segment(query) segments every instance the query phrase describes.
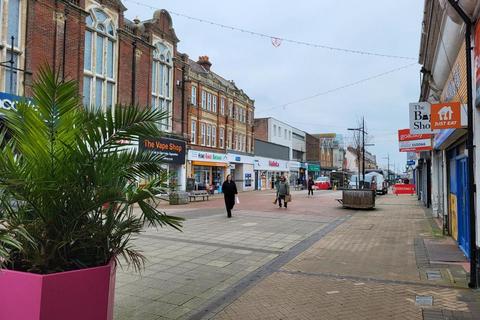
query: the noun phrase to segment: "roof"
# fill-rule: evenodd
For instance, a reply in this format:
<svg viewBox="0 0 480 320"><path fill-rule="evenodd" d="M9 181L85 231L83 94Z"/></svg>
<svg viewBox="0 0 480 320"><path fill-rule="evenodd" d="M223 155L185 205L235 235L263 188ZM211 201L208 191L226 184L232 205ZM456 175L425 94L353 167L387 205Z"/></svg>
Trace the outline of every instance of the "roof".
<svg viewBox="0 0 480 320"><path fill-rule="evenodd" d="M190 66L192 71L199 74L206 76L209 74L216 80L222 84L224 86L231 90L235 90L239 91L242 90L238 88L233 81L230 81L224 78L212 71L209 71L203 67L203 66L196 62L191 59L189 59L188 63Z"/></svg>

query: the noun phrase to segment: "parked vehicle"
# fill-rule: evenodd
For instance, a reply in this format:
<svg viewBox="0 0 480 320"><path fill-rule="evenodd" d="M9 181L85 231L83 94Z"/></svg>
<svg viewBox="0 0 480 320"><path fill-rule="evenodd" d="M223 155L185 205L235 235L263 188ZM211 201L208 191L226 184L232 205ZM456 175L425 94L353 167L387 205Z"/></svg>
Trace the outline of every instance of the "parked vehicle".
<svg viewBox="0 0 480 320"><path fill-rule="evenodd" d="M358 178L358 175L353 175L350 179L349 185L349 189L360 189L362 188L362 184L364 185L363 189L371 189L376 191L377 189L377 177L374 175L370 174L366 174L365 177L365 181L363 181L363 177Z"/></svg>
<svg viewBox="0 0 480 320"><path fill-rule="evenodd" d="M314 181L314 188L317 190L326 190L331 189L331 185L330 180L328 177L323 176L318 178Z"/></svg>
<svg viewBox="0 0 480 320"><path fill-rule="evenodd" d="M375 189L377 194L379 194L383 195L388 193L388 182L387 182L382 174L375 172L371 172L366 175L365 179L367 180L369 179L366 178L371 176L375 181Z"/></svg>

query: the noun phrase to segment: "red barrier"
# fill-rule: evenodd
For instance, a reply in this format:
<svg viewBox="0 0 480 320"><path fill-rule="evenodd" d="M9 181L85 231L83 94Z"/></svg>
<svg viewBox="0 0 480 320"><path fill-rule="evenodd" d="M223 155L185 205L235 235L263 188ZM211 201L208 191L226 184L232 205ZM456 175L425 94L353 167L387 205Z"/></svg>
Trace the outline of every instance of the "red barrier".
<svg viewBox="0 0 480 320"><path fill-rule="evenodd" d="M411 184L395 184L393 187L393 193L397 195L402 194L412 195L415 194L415 185Z"/></svg>

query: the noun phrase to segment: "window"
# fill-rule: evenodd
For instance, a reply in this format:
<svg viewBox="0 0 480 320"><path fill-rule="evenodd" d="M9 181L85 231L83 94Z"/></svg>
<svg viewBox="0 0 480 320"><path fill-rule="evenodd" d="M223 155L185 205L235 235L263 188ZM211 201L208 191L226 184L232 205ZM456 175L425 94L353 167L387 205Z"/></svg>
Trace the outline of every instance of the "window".
<svg viewBox="0 0 480 320"><path fill-rule="evenodd" d="M210 111L211 111L212 103L212 95L209 93L207 93L207 110Z"/></svg>
<svg viewBox="0 0 480 320"><path fill-rule="evenodd" d="M219 146L220 148L224 148L225 144L224 146L224 136L225 132L224 128L219 128Z"/></svg>
<svg viewBox="0 0 480 320"><path fill-rule="evenodd" d="M202 96L201 107L204 109L206 109L206 100L207 94L203 89L202 91Z"/></svg>
<svg viewBox="0 0 480 320"><path fill-rule="evenodd" d="M242 143L242 151L245 152L246 150L246 136L244 135L242 135L242 140L243 138Z"/></svg>
<svg viewBox="0 0 480 320"><path fill-rule="evenodd" d="M192 105L197 106L197 88L196 86L192 86L191 89L191 101Z"/></svg>
<svg viewBox="0 0 480 320"><path fill-rule="evenodd" d="M172 50L163 43L160 42L156 43L153 55L152 74L152 108L158 109L166 114L160 125L160 128L166 131L170 130L171 126L172 104L172 94L173 86L171 82L173 69L172 54Z"/></svg>
<svg viewBox="0 0 480 320"><path fill-rule="evenodd" d="M225 115L225 98L221 97L220 102L220 111L221 115Z"/></svg>
<svg viewBox="0 0 480 320"><path fill-rule="evenodd" d="M191 142L192 144L196 144L196 120L192 120L191 123Z"/></svg>
<svg viewBox="0 0 480 320"><path fill-rule="evenodd" d="M116 73L115 75L116 40L117 42L116 28L112 19L104 11L99 8L90 10L90 14L86 19L85 43L84 58L84 78L83 103L86 105L93 105L97 108L110 107L114 105L115 101Z"/></svg>
<svg viewBox="0 0 480 320"><path fill-rule="evenodd" d="M200 123L201 129L201 135L200 139L201 141L201 145L205 145L206 141L206 132L205 123Z"/></svg>
<svg viewBox="0 0 480 320"><path fill-rule="evenodd" d="M227 147L228 149L232 149L232 130L230 129L228 129L227 134Z"/></svg>
<svg viewBox="0 0 480 320"><path fill-rule="evenodd" d="M233 118L233 101L231 100L229 100L229 107L228 105L229 111L229 117L232 118Z"/></svg>
<svg viewBox="0 0 480 320"><path fill-rule="evenodd" d="M287 139L287 129L284 129L284 139Z"/></svg>
<svg viewBox="0 0 480 320"><path fill-rule="evenodd" d="M212 147L216 147L217 129L215 126L212 126Z"/></svg>
<svg viewBox="0 0 480 320"><path fill-rule="evenodd" d="M209 123L207 126L206 139L206 144L207 146L211 146L211 131L212 127Z"/></svg>
<svg viewBox="0 0 480 320"><path fill-rule="evenodd" d="M275 125L273 125L273 136L276 136L277 130L277 126Z"/></svg>
<svg viewBox="0 0 480 320"><path fill-rule="evenodd" d="M216 95L212 95L212 111L215 113L217 113L217 101L218 97Z"/></svg>
<svg viewBox="0 0 480 320"><path fill-rule="evenodd" d="M238 121L239 119L239 110L238 106L235 106L234 109L235 109L234 112L234 119Z"/></svg>
<svg viewBox="0 0 480 320"><path fill-rule="evenodd" d="M238 135L236 132L234 135L234 144L233 148L236 150L238 150L239 143L238 142Z"/></svg>
<svg viewBox="0 0 480 320"><path fill-rule="evenodd" d="M22 8L22 4L21 0L10 0L4 1L0 0L0 23L1 21L0 30L7 30L3 35L0 31L0 62L5 62L4 67L0 67L0 75L3 77L5 88L0 88L0 91L4 91L16 95L20 94L20 86L22 74L13 68L21 68L21 63L20 56L24 49L22 42L20 29L22 24L25 23L21 21L22 17L21 12ZM12 36L13 38L13 52L12 49Z"/></svg>

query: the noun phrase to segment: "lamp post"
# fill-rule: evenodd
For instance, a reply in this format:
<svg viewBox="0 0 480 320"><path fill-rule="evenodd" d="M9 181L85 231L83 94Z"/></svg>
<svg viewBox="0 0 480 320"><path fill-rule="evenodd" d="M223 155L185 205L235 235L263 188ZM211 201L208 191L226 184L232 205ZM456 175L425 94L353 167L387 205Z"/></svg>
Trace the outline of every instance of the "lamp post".
<svg viewBox="0 0 480 320"><path fill-rule="evenodd" d="M383 157L383 159L387 159L387 181L390 186L390 171L389 167L390 169L389 160L389 154L387 154L387 157Z"/></svg>
<svg viewBox="0 0 480 320"><path fill-rule="evenodd" d="M362 163L361 167L362 175L361 188L364 189L365 179L365 146L373 146L373 144L365 144L365 135L368 134L365 130L365 121L363 116L362 119L362 126L359 128L348 128L349 131L358 131L362 133L362 143L361 141L362 148L361 146L362 154ZM360 168L359 170L359 180L360 178Z"/></svg>

